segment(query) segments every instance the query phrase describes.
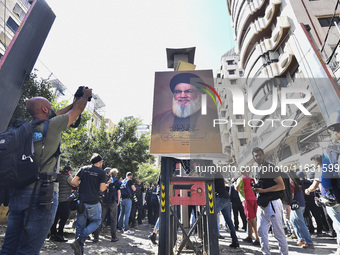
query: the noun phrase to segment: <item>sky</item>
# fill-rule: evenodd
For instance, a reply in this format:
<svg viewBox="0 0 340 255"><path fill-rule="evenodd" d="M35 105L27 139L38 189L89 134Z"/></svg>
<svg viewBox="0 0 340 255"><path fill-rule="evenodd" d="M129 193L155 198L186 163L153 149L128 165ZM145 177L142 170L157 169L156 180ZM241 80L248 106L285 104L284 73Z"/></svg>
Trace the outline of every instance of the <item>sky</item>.
<svg viewBox="0 0 340 255"><path fill-rule="evenodd" d="M118 1L114 0L100 0L96 1L82 0L45 0L57 16L36 62L35 68L39 77L46 79L59 79L67 88L66 93L72 101L72 96L79 86L87 86L93 89L93 93L98 95L105 104L105 117L110 119L115 123L127 116L132 116L140 118L147 124L151 124L153 104L154 78L157 71L174 71L167 66L166 48L177 48L196 47L195 60L196 70L212 69L215 75L220 66L221 57L235 45L231 23L231 19L228 13L226 0L147 0L143 1L131 0Z"/></svg>

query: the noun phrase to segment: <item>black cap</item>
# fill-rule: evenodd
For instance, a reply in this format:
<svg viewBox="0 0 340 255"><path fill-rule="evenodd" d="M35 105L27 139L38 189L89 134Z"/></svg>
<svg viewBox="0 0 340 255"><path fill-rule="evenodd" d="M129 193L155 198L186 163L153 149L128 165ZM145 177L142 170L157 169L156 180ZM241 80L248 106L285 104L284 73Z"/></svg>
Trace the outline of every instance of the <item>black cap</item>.
<svg viewBox="0 0 340 255"><path fill-rule="evenodd" d="M174 90L177 84L184 83L190 84L197 87L203 87L204 82L198 75L190 73L179 73L172 78L170 82L170 88L173 94L174 92Z"/></svg>

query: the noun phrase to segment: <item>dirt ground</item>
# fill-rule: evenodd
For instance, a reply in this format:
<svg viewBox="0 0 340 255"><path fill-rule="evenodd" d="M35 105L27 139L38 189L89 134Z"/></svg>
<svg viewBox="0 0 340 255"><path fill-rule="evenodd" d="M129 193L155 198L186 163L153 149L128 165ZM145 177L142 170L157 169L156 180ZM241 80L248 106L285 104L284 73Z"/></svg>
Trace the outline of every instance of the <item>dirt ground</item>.
<svg viewBox="0 0 340 255"><path fill-rule="evenodd" d="M118 242L110 242L111 237L110 234L110 227L103 227L103 230L100 235L99 242L94 244L92 240L86 240L84 249L86 254L98 254L102 255L117 254L158 254L158 246L151 243L147 236L152 232L152 228L147 224L138 225L135 229L132 229L136 232L132 235L123 234L118 232L117 236L119 240ZM65 243L57 242L46 240L40 254L43 255L48 255L73 254L73 250L71 249L70 244L74 241L75 231L73 227L73 220L70 220L68 224L65 227L65 236L69 241ZM6 225L0 225L0 247L2 245L5 233Z"/></svg>
<svg viewBox="0 0 340 255"><path fill-rule="evenodd" d="M158 246L152 244L148 237L148 236L152 231L152 227L148 225L146 220L144 220L142 225L138 225L132 230L136 231L133 235L129 235L118 232L117 236L120 240L114 243L110 241L110 227L104 227L98 243L95 243L91 240L87 240L85 244L85 254L96 254L100 255L119 254L158 254ZM335 254L336 248L336 238L324 237L318 237L312 236L316 250L301 249L303 248L296 246L296 240L291 240L287 239L289 247L289 255L318 254ZM246 232L242 231L237 231L237 235L240 243L240 248L235 249L229 247L231 240L230 235L222 225L221 234L225 238L219 240L219 247L220 255L230 254L237 255L248 255L252 254L258 255L262 254L260 251L260 247L255 247L250 244L242 242L242 238L247 236ZM63 243L46 240L40 254L43 255L56 255L65 254L72 255L74 253L70 246L74 239L75 232L75 228L73 228L74 220L70 220L68 224L65 227L65 236L69 242ZM271 233L269 235L270 247L272 254L279 255L278 243ZM0 224L0 248L3 242L5 234L6 226L5 224ZM178 249L181 238L181 231L178 235L177 247ZM180 254L193 254L192 250L187 250ZM190 240L194 242L199 240L194 238Z"/></svg>

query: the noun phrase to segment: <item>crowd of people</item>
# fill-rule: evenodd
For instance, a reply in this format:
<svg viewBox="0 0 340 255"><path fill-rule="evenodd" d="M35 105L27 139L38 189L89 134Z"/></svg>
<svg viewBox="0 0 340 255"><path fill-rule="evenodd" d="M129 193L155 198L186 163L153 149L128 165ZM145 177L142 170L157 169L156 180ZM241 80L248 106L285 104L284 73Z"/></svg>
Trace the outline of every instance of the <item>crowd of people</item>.
<svg viewBox="0 0 340 255"><path fill-rule="evenodd" d="M340 188L337 183L339 179L336 175L332 181L334 183L327 188L323 187L323 175L326 171L326 165L321 169L321 163L325 161L320 154L314 155L311 159L317 169L313 172L295 171L284 172L278 171L270 171L276 167L267 161L264 152L261 148L254 148L252 152L254 159L259 165L253 179L246 170L241 170L239 178L235 179L228 185L220 173L215 176L216 205L218 214L221 211L232 239L230 246L235 248L240 246L235 231L238 221L231 222L231 211L242 219L244 214L247 222L246 231L248 236L241 241L260 247L263 254L271 254L269 246L268 233L272 233L278 243L281 254L289 254L287 239L296 239L296 246L300 246L305 249L314 249L313 237L326 237L333 238L337 237L338 249L336 255L340 252L339 234L340 226L339 200L336 189ZM236 200L236 196L232 197L233 190L237 191L242 204L241 212L234 212L240 209L237 201L232 204L231 200ZM237 208L232 208L235 204ZM219 238L223 238L219 233Z"/></svg>
<svg viewBox="0 0 340 255"><path fill-rule="evenodd" d="M92 165L82 167L73 178L71 166L65 166L57 175L56 171L59 167L59 149L63 131L73 124L86 107L88 100L92 95L92 89L84 88L81 96L75 97L74 102L59 111L55 112L47 99L42 97L35 97L28 100L26 107L32 117L33 121L42 120L33 129L34 160L39 163L38 177L36 181L23 188L13 190L10 194L8 220L4 241L0 250L0 254L39 254L46 238L54 242L67 242L64 231L65 225L70 216L72 210L77 210L75 241L70 244L76 254L83 254L85 240L93 233L93 242L98 242L100 233L104 224L110 224L111 230L111 242L118 242L117 230L128 234L135 234L128 228L141 224L147 207L149 223L155 225L159 212L159 205L154 200L153 190L155 186L147 187L137 179L133 179L133 174L129 171L124 178L118 179L118 170L114 168L103 168L103 157L95 152L90 160ZM151 200L145 204L145 197Z"/></svg>
<svg viewBox="0 0 340 255"><path fill-rule="evenodd" d="M98 243L103 224L109 224L111 229L111 242L118 242L117 231L130 235L134 234L133 228L147 216L148 224L154 226L154 231L148 236L155 245L160 214L159 195L159 179L148 187L137 179L133 179L133 173L127 172L125 178L118 178L119 172L116 168L103 168L104 159L100 154L94 153L90 160L91 165L81 167L73 178L70 166L66 166L55 176L55 167L58 163L58 157L55 153L58 149L62 132L75 121L84 109L92 93L92 89L84 89L84 94L68 106L55 113L49 101L41 97L33 98L27 101L27 110L35 120L49 120L48 124L40 124L35 130L36 136L34 148L41 163L40 179L24 188L14 190L11 195L6 233L0 254L39 254L45 240L48 235L51 241L65 242L64 227L72 210L77 210L75 241L70 244L76 255L84 253L84 243L93 233L93 241ZM281 254L287 255L289 251L287 238L296 239L296 245L308 249L314 249L313 235L327 235L332 238L337 238L338 254L340 253L340 184L339 171L330 171L339 169L340 111L337 111L334 122L328 126L331 136L331 142L321 155L315 155L311 158L316 170L308 173L292 171L287 173L277 171L274 165L267 161L263 149L257 147L252 149L252 156L258 167L252 178L246 170L241 170L239 177L227 185L224 177L220 173L215 175L215 213L222 213L232 240L230 247L238 248L240 243L236 234L240 227L239 216L242 222L242 227L248 234L242 241L261 248L262 254L271 254L269 244L268 234L270 230L278 243ZM42 135L48 125L48 131L46 137ZM224 237L219 233L218 238ZM232 211L234 216L232 221Z"/></svg>

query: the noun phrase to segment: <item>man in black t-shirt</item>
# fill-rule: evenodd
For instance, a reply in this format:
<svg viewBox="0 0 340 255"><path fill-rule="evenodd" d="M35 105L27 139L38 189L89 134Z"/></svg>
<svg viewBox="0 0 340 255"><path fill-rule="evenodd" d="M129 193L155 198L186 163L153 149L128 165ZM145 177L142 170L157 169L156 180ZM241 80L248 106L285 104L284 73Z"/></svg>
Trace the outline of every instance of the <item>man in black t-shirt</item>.
<svg viewBox="0 0 340 255"><path fill-rule="evenodd" d="M259 164L258 182L253 189L258 195L257 201L258 207L257 214L258 230L258 234L260 238L261 250L263 254L270 255L268 233L270 226L272 226L274 236L279 243L280 254L288 255L288 247L285 235L282 218L283 207L281 199L282 192L285 188L284 182L278 169L272 164L266 161L265 158L264 151L260 148L257 147L252 150L253 158Z"/></svg>
<svg viewBox="0 0 340 255"><path fill-rule="evenodd" d="M121 208L119 217L118 222L118 228L120 231L124 231L125 234L134 234L134 231L129 230L129 220L132 204L131 196L136 189L134 185L132 180L133 174L130 172L128 172L125 179L124 179L120 188L121 192L121 199L120 204ZM123 223L124 220L124 225Z"/></svg>
<svg viewBox="0 0 340 255"><path fill-rule="evenodd" d="M79 187L79 191L80 207L77 213L76 239L71 245L76 255L84 253L83 249L84 243L88 236L98 228L101 223L101 204L99 203L99 199L100 191L102 192L106 190L107 188L105 171L102 169L103 163L103 158L99 154L95 153L91 159L92 166L88 166L82 167L74 178L73 177L72 183L75 187Z"/></svg>

